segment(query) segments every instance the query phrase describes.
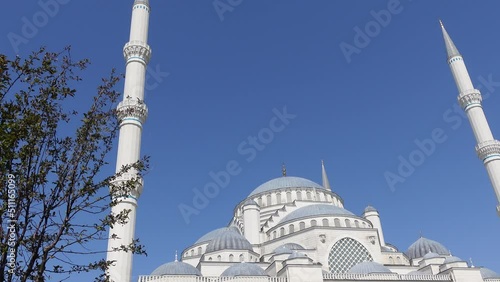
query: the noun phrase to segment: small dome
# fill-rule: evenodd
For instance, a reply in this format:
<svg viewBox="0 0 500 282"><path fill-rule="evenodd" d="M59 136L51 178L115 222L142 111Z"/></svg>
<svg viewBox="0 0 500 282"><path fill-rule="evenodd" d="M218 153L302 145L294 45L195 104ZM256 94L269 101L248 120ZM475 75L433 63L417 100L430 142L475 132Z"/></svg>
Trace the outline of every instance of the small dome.
<svg viewBox="0 0 500 282"><path fill-rule="evenodd" d="M183 262L175 261L173 262L167 263L160 266L154 270L151 274L152 275L188 275L201 276L201 272L196 268L189 264Z"/></svg>
<svg viewBox="0 0 500 282"><path fill-rule="evenodd" d="M372 206L370 205L366 207L364 211L365 213L370 212L379 212Z"/></svg>
<svg viewBox="0 0 500 282"><path fill-rule="evenodd" d="M325 188L318 184L310 180L304 178L288 176L284 176L286 177L282 177L270 180L259 186L251 192L249 196L265 192L283 188L313 188L326 190Z"/></svg>
<svg viewBox="0 0 500 282"><path fill-rule="evenodd" d="M226 269L221 275L222 276L232 276L230 277L239 276L268 276L262 268L257 265L253 263L240 263L232 266Z"/></svg>
<svg viewBox="0 0 500 282"><path fill-rule="evenodd" d="M253 205L260 206L255 201L249 198L247 199L243 202L242 206Z"/></svg>
<svg viewBox="0 0 500 282"><path fill-rule="evenodd" d="M424 255L423 259L429 259L442 257L438 254L433 252L429 252L425 255Z"/></svg>
<svg viewBox="0 0 500 282"><path fill-rule="evenodd" d="M294 250L304 250L304 249L301 245L294 243L287 243L283 245L282 245L274 250L273 253L276 254L292 254Z"/></svg>
<svg viewBox="0 0 500 282"><path fill-rule="evenodd" d="M347 210L330 204L316 204L312 205L309 205L298 209L292 212L283 218L279 223L285 223L283 222L291 221L306 217L315 216L341 215L354 216L354 214Z"/></svg>
<svg viewBox="0 0 500 282"><path fill-rule="evenodd" d="M305 254L301 252L293 251L291 255L287 258L289 259L300 258L308 258L306 254L305 256Z"/></svg>
<svg viewBox="0 0 500 282"><path fill-rule="evenodd" d="M392 273L389 269L381 264L374 262L370 261L366 261L353 266L347 273L360 274L383 273Z"/></svg>
<svg viewBox="0 0 500 282"><path fill-rule="evenodd" d="M253 248L250 242L242 235L232 230L226 230L213 239L207 246L206 251L207 253L216 251L221 250L248 250L253 251Z"/></svg>
<svg viewBox="0 0 500 282"><path fill-rule="evenodd" d="M443 263L444 264L456 262L463 262L463 260L458 257L454 256L447 256Z"/></svg>
<svg viewBox="0 0 500 282"><path fill-rule="evenodd" d="M143 4L149 6L149 0L135 0L134 3L134 5L139 4Z"/></svg>
<svg viewBox="0 0 500 282"><path fill-rule="evenodd" d="M195 243L196 244L207 242L211 241L212 240L220 235L226 231L231 230L229 231L233 231L239 233L239 231L237 228L237 227L232 226L230 227L225 227L213 230L213 231L207 233L198 239Z"/></svg>
<svg viewBox="0 0 500 282"><path fill-rule="evenodd" d="M499 274L492 270L487 268L481 268L480 271L481 275L483 279L500 279L500 274Z"/></svg>
<svg viewBox="0 0 500 282"><path fill-rule="evenodd" d="M449 251L441 244L435 241L422 237L421 237L409 247L406 253L407 255L410 259L421 258L427 254L427 253L432 252L436 253L440 255L450 255Z"/></svg>

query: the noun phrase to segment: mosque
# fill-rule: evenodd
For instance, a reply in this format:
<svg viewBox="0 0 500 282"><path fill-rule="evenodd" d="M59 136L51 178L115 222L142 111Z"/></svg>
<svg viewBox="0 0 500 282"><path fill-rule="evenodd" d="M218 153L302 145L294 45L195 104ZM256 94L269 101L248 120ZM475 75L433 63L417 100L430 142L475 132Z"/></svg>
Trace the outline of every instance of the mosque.
<svg viewBox="0 0 500 282"><path fill-rule="evenodd" d="M411 281L500 282L500 275L489 269L471 265L462 259L451 255L445 246L429 238L422 237L403 250L385 241L381 218L376 208L368 205L362 214L358 215L344 208L344 200L331 189L323 162L321 184L301 177L288 176L285 169L282 176L259 185L244 199L236 203L230 223L201 236L183 251L175 261L159 265L151 274L140 276L138 282L288 282L359 281ZM150 6L149 0L134 0L130 41L125 45L124 54L127 63L124 100L117 108L121 124L118 151L117 170L123 165L139 159L140 143L142 127L147 115L147 108L144 102L144 76L151 53L147 40ZM443 26L441 25L448 55L448 61L460 93L459 102L469 118L478 143L477 150L487 169L496 192L500 186L500 142L494 140L481 107L481 94L472 85L461 55ZM121 200L112 212L118 212L123 209L131 209L128 224L114 226L109 232L118 236L110 236L108 249L112 250L118 246L129 244L134 236L136 207L143 186L141 181L130 196ZM113 282L131 282L132 257L130 253L109 251L107 260L114 261L108 272ZM126 174L116 181L126 181L134 176Z"/></svg>

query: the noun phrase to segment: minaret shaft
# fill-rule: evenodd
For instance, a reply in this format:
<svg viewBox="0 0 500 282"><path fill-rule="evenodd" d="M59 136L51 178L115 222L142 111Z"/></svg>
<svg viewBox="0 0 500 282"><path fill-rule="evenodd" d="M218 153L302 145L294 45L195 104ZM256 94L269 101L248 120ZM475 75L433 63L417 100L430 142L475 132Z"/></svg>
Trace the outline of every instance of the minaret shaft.
<svg viewBox="0 0 500 282"><path fill-rule="evenodd" d="M441 24L443 35L448 55L448 62L459 92L458 100L460 105L466 113L470 122L477 143L476 150L478 156L483 162L487 171L498 201L500 201L500 142L494 138L483 110L482 105L482 99L480 91L474 88L462 56L461 56L453 42L446 31L442 23ZM500 216L500 205L497 205L497 211Z"/></svg>
<svg viewBox="0 0 500 282"><path fill-rule="evenodd" d="M126 70L123 101L118 105L117 112L120 123L116 169L116 172L120 172L123 166L136 163L140 158L142 128L147 116L147 108L144 102L144 93L146 69L151 53L151 49L147 44L149 15L150 9L148 0L134 0L131 24L130 40L125 46L123 52L126 63ZM110 237L108 241L108 251L107 260L114 263L107 270L112 282L131 282L133 255L131 251L116 251L122 246L128 246L134 242L137 202L143 187L142 181L135 170L131 170L116 179L114 184L119 184L134 179L138 179L138 184L127 197L121 198L118 204L112 208L112 214L118 214L124 210L129 210L127 224L115 224L110 230Z"/></svg>

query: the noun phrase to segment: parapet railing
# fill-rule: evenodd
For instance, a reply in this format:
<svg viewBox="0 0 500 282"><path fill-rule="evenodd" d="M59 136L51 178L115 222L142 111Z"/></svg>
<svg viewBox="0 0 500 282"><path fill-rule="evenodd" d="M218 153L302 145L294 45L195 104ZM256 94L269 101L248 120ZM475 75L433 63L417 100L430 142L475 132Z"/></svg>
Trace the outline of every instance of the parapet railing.
<svg viewBox="0 0 500 282"><path fill-rule="evenodd" d="M333 273L325 273L322 277L326 280L357 280L368 281L372 280L376 281L385 280L408 281L453 281L450 275L404 275L392 273L384 273L362 274L340 273L337 274Z"/></svg>
<svg viewBox="0 0 500 282"><path fill-rule="evenodd" d="M228 277L210 277L188 276L159 276L150 275L146 276L139 276L138 282L287 282L287 278L270 277L256 276L250 276Z"/></svg>

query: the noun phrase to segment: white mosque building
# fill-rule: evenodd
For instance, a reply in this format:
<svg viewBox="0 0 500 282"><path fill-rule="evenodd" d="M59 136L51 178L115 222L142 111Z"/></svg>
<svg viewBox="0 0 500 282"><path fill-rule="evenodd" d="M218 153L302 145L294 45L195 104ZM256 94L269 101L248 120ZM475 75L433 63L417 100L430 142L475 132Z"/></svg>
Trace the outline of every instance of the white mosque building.
<svg viewBox="0 0 500 282"><path fill-rule="evenodd" d="M331 189L325 168L322 163L322 184L300 177L287 176L285 170L281 177L270 180L258 186L235 206L233 216L229 224L204 235L185 249L175 261L159 265L151 274L140 276L138 282L312 282L335 281L408 281L500 282L500 275L486 268L474 267L463 260L450 254L447 248L440 243L427 238L420 238L404 251L385 241L380 216L374 207L368 205L362 214L358 215L344 208L344 200ZM134 0L130 41L125 45L124 54L127 63L124 99L117 109L121 123L117 165L118 170L124 164L135 162L139 157L142 127L147 115L147 107L143 100L145 71L151 54L147 41L150 6L149 0ZM463 59L442 25L450 67L460 92L459 102L468 115L478 142L477 150L487 169L497 196L500 186L500 142L494 140L481 107L481 93L472 86ZM108 260L114 261L108 272L114 282L131 282L132 257L130 253L110 251L117 246L130 244L134 236L136 207L142 190L142 181L139 181L135 190L114 208L113 212L130 209L130 219L126 225L113 227L109 232L118 236L110 236ZM125 181L134 177L132 173L123 176L119 181Z"/></svg>

